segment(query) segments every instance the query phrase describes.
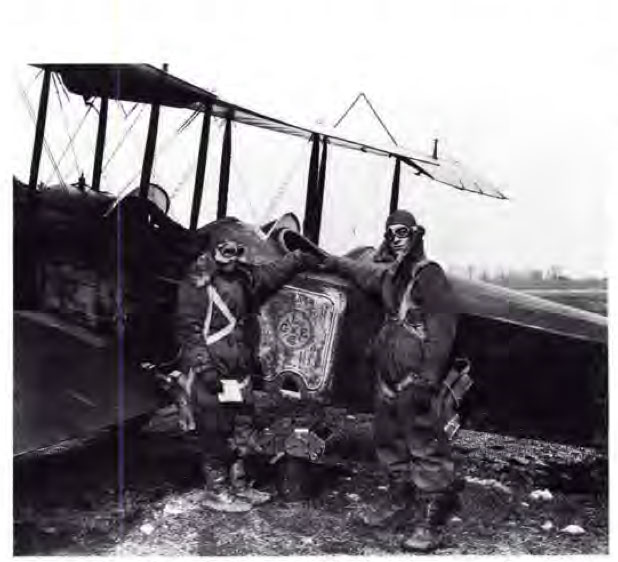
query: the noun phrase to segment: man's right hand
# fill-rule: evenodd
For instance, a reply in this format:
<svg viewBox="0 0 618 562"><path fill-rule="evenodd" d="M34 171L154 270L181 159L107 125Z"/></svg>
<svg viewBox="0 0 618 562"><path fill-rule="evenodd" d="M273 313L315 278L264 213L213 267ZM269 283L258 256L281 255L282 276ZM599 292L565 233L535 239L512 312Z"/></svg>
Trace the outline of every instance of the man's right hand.
<svg viewBox="0 0 618 562"><path fill-rule="evenodd" d="M339 261L337 257L330 254L327 254L320 264L319 269L324 272L336 272L339 267Z"/></svg>
<svg viewBox="0 0 618 562"><path fill-rule="evenodd" d="M302 263L304 268L310 270L319 270L326 256L308 252L302 252L301 257Z"/></svg>

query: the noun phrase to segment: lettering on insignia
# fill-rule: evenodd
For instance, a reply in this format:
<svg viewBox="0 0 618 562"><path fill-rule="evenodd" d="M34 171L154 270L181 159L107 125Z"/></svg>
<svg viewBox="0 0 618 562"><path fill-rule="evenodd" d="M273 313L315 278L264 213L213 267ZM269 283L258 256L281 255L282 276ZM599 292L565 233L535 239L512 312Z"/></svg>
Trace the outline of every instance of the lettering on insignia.
<svg viewBox="0 0 618 562"><path fill-rule="evenodd" d="M279 323L277 332L280 340L288 347L294 349L300 349L305 347L310 344L313 339L312 326L309 316L304 312L297 310L293 310L283 315Z"/></svg>

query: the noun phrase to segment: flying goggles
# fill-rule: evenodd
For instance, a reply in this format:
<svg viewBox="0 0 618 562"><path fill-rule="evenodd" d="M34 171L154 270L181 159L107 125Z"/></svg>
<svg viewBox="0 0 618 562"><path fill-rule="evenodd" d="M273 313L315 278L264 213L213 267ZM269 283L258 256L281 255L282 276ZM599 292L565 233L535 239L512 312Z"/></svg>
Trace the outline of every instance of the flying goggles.
<svg viewBox="0 0 618 562"><path fill-rule="evenodd" d="M386 228L385 234L385 238L390 241L396 239L404 239L410 237L414 233L421 229L417 226L410 227L403 225L391 225Z"/></svg>
<svg viewBox="0 0 618 562"><path fill-rule="evenodd" d="M224 263L228 263L232 261L237 261L243 258L245 254L245 247L233 241L225 241L218 244L215 249L214 257L217 262Z"/></svg>

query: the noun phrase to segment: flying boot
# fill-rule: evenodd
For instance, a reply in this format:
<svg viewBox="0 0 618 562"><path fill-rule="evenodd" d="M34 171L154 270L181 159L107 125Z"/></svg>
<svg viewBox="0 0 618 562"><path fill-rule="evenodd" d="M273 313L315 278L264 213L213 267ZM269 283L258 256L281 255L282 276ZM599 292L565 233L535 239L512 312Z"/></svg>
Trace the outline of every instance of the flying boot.
<svg viewBox="0 0 618 562"><path fill-rule="evenodd" d="M403 541L402 546L404 550L412 552L428 553L440 547L443 541L443 530L450 516L461 507L460 501L457 489L450 488L448 490L432 494L426 503L422 520L416 527L411 535Z"/></svg>
<svg viewBox="0 0 618 562"><path fill-rule="evenodd" d="M203 505L208 508L217 511L233 513L246 512L250 510L253 506L250 502L237 496L230 488L228 484L228 476L227 471L223 468L203 465L202 469L206 479L205 494Z"/></svg>
<svg viewBox="0 0 618 562"><path fill-rule="evenodd" d="M272 496L267 492L258 490L252 486L247 476L244 459L240 457L230 466L230 483L233 494L240 499L249 503L253 506L263 504L271 500Z"/></svg>

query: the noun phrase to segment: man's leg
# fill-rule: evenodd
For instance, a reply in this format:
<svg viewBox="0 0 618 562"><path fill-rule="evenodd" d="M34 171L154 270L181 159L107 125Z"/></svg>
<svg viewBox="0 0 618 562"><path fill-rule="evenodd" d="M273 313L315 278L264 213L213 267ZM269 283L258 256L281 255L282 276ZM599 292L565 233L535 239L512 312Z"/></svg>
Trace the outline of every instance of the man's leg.
<svg viewBox="0 0 618 562"><path fill-rule="evenodd" d="M234 418L232 440L235 459L230 469L230 480L232 488L237 496L247 501L254 505L260 505L267 502L271 499L271 494L254 488L247 472L246 460L254 451L254 441L256 437L255 417L255 413L253 404L244 404L241 406L236 407L236 412Z"/></svg>
<svg viewBox="0 0 618 562"><path fill-rule="evenodd" d="M229 443L229 439L233 426L233 415L219 402L217 397L206 384L202 384L204 379L197 376L191 400L194 406L196 426L198 435L201 458L201 465L206 485L205 506L218 511L238 512L251 510L251 504L234 496L229 487L229 471L234 459L234 455Z"/></svg>
<svg viewBox="0 0 618 562"><path fill-rule="evenodd" d="M375 452L382 469L386 472L388 479L388 490L380 499L377 504L361 515L362 521L369 526L376 527L385 526L403 521L410 510L414 501L414 489L410 482L409 457L405 435L399 419L396 405L378 395L375 404L374 427L374 438Z"/></svg>
<svg viewBox="0 0 618 562"><path fill-rule="evenodd" d="M449 517L458 506L458 492L455 488L455 465L452 455L452 448L444 431L442 422L432 403L433 391L425 388L415 388L406 393L406 399L399 402L399 417L405 430L410 466L410 472L412 481L425 500L423 518L411 536L406 539L403 545L407 550L426 552L433 550L440 545L443 529Z"/></svg>

